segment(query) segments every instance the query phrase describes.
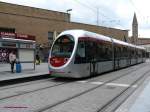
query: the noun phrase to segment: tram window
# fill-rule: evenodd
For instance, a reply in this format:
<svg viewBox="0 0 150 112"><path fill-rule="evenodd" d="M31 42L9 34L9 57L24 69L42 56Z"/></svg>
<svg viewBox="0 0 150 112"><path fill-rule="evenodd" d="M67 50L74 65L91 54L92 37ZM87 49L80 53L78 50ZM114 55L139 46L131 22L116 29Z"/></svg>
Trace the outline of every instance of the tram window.
<svg viewBox="0 0 150 112"><path fill-rule="evenodd" d="M120 58L123 58L124 56L123 47L122 46L118 49L120 49Z"/></svg>
<svg viewBox="0 0 150 112"><path fill-rule="evenodd" d="M69 58L71 56L74 46L74 40L72 36L68 35L65 35L60 38L58 38L54 44L51 53L52 51L52 58L53 56L56 57L54 56L61 57L65 57Z"/></svg>
<svg viewBox="0 0 150 112"><path fill-rule="evenodd" d="M86 61L89 62L94 61L98 61L99 59L99 53L98 53L100 49L98 47L98 43L97 42L89 41L87 42L86 43L86 48L85 52L86 56Z"/></svg>
<svg viewBox="0 0 150 112"><path fill-rule="evenodd" d="M120 51L118 46L115 46L115 58L117 58L118 60L120 53Z"/></svg>
<svg viewBox="0 0 150 112"><path fill-rule="evenodd" d="M135 49L135 57L137 58L139 54L138 55L138 51L139 50Z"/></svg>
<svg viewBox="0 0 150 112"><path fill-rule="evenodd" d="M117 51L117 47L115 45L114 50L114 58L117 58L118 52Z"/></svg>
<svg viewBox="0 0 150 112"><path fill-rule="evenodd" d="M118 58L121 58L122 56L122 52L120 47L118 47L119 53L118 54Z"/></svg>
<svg viewBox="0 0 150 112"><path fill-rule="evenodd" d="M125 45L123 48L123 56L121 57L127 58L128 57L128 53L127 48Z"/></svg>
<svg viewBox="0 0 150 112"><path fill-rule="evenodd" d="M94 61L98 61L99 58L98 53L98 43L97 42L93 42L92 44L92 48L91 52L93 56L92 57Z"/></svg>
<svg viewBox="0 0 150 112"><path fill-rule="evenodd" d="M76 54L78 57L85 57L85 46L84 42L80 42L78 45L77 51Z"/></svg>
<svg viewBox="0 0 150 112"><path fill-rule="evenodd" d="M119 46L118 49L118 58L121 58L122 54L121 52L121 48Z"/></svg>
<svg viewBox="0 0 150 112"><path fill-rule="evenodd" d="M107 44L104 44L102 43L98 45L98 52L97 50L98 59L96 60L101 61L105 61L112 60L112 45L110 44L111 45Z"/></svg>
<svg viewBox="0 0 150 112"><path fill-rule="evenodd" d="M142 52L142 57L146 58L144 57L146 57L145 54L144 49Z"/></svg>
<svg viewBox="0 0 150 112"><path fill-rule="evenodd" d="M141 59L142 55L142 50L139 50L139 56Z"/></svg>
<svg viewBox="0 0 150 112"><path fill-rule="evenodd" d="M134 49L131 49L131 58L134 58L135 54Z"/></svg>
<svg viewBox="0 0 150 112"><path fill-rule="evenodd" d="M89 41L81 42L81 40L78 44L78 47L76 52L75 63L88 63L92 61L98 61L96 62L105 61L112 60L112 45L110 44L99 43L94 41L93 43L93 41Z"/></svg>
<svg viewBox="0 0 150 112"><path fill-rule="evenodd" d="M127 51L127 56L129 59L130 55L130 48L128 46Z"/></svg>
<svg viewBox="0 0 150 112"><path fill-rule="evenodd" d="M123 58L127 57L126 56L125 46L124 48L123 46L122 51L122 55L123 53L122 58Z"/></svg>
<svg viewBox="0 0 150 112"><path fill-rule="evenodd" d="M104 56L105 50L103 44L98 44L98 54L97 52L98 56L98 61L100 61L104 60Z"/></svg>
<svg viewBox="0 0 150 112"><path fill-rule="evenodd" d="M132 49L130 47L129 52L129 56L131 59L132 55Z"/></svg>
<svg viewBox="0 0 150 112"><path fill-rule="evenodd" d="M77 51L76 49L75 62L77 64L82 63L86 63L85 50L85 42L83 41L79 41L78 44Z"/></svg>
<svg viewBox="0 0 150 112"><path fill-rule="evenodd" d="M94 43L90 41L88 42L86 42L86 52L85 50L86 54L87 62L93 61L92 60L94 57L94 51L95 53L94 47Z"/></svg>
<svg viewBox="0 0 150 112"><path fill-rule="evenodd" d="M111 60L112 58L112 50L110 49L112 49L110 45L106 45L105 50L105 60Z"/></svg>
<svg viewBox="0 0 150 112"><path fill-rule="evenodd" d="M116 45L115 48L115 57L116 59L120 59L120 58L124 57L123 47L119 45Z"/></svg>

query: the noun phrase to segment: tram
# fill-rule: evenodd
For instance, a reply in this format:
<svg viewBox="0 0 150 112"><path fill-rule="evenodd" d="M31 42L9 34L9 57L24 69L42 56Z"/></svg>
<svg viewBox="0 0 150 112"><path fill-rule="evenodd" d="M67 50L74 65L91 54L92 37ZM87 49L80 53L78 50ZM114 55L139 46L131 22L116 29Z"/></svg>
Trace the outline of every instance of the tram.
<svg viewBox="0 0 150 112"><path fill-rule="evenodd" d="M49 68L49 72L52 76L63 77L81 78L86 77L92 76L94 75L103 73L109 71L117 70L121 68L127 67L140 63L145 62L146 56L146 52L144 47L140 47L115 39L102 35L87 31L81 30L68 30L63 32L62 32L53 43L50 51L49 54L48 64Z"/></svg>

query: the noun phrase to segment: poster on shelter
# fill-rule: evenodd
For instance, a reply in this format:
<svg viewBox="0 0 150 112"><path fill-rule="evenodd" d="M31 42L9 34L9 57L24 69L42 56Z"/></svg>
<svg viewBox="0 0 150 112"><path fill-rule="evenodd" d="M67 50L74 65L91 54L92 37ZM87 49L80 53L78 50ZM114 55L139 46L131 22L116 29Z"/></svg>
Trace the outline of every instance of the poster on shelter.
<svg viewBox="0 0 150 112"><path fill-rule="evenodd" d="M9 63L9 53L12 51L12 49L6 48L0 48L0 63ZM13 52L14 51L15 51L17 50L13 50Z"/></svg>
<svg viewBox="0 0 150 112"><path fill-rule="evenodd" d="M9 61L8 56L9 58L9 50L5 48L0 48L0 63L7 63Z"/></svg>

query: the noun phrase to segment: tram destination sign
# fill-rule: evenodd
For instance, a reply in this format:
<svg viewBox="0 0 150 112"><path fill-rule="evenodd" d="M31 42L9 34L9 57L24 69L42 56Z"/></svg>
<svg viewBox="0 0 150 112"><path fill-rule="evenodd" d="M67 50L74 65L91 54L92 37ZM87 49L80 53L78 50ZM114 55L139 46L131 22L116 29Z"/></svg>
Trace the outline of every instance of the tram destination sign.
<svg viewBox="0 0 150 112"><path fill-rule="evenodd" d="M30 40L36 41L35 40L35 36L23 34L14 33L4 32L0 32L0 38L4 38L17 39Z"/></svg>

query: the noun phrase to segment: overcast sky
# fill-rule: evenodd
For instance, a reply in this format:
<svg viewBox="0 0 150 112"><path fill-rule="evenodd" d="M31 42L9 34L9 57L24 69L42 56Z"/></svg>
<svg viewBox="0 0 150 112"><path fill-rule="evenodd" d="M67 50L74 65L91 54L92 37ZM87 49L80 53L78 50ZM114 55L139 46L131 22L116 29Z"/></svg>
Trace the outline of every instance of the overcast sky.
<svg viewBox="0 0 150 112"><path fill-rule="evenodd" d="M71 15L71 21L75 22L79 22L88 24L92 24L97 25L116 28L126 29L131 31L134 12L136 12L138 22L139 26L139 37L149 37L150 39L150 12L149 14L150 8L150 0L0 0L4 2L19 4L22 5L35 7L52 10L64 12L66 12L68 8L73 10L69 12ZM128 34L131 35L131 34L132 33Z"/></svg>

